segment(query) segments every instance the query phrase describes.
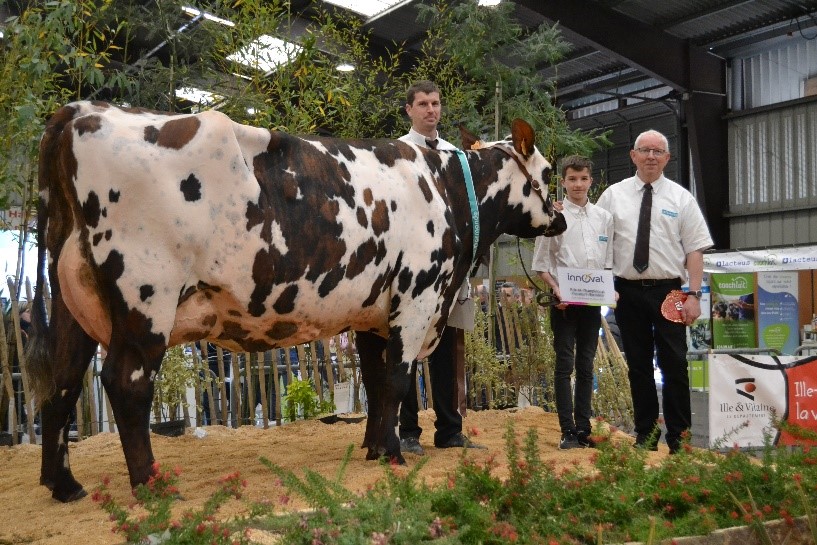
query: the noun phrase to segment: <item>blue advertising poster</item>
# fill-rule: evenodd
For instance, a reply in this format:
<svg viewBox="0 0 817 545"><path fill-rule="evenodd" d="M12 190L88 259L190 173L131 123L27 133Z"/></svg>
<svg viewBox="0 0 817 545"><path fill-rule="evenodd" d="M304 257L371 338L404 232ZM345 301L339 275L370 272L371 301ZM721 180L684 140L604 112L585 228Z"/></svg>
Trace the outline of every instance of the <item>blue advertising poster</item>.
<svg viewBox="0 0 817 545"><path fill-rule="evenodd" d="M785 354L793 354L799 343L798 304L798 273L793 272L757 272L758 312L758 335L760 348L774 348Z"/></svg>

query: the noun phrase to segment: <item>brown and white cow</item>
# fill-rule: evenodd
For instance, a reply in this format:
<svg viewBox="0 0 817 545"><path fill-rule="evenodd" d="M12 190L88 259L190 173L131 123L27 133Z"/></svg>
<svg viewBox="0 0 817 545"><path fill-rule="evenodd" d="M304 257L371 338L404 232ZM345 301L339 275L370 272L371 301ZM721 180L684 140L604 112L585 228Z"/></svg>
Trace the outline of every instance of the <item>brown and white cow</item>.
<svg viewBox="0 0 817 545"><path fill-rule="evenodd" d="M461 164L454 152L428 150L395 140L350 140L298 136L237 124L216 110L193 115L173 115L94 102L79 102L64 106L50 119L40 147L39 266L28 364L42 408L43 443L41 481L58 501L72 501L86 494L70 471L67 444L69 414L80 393L83 375L99 342L108 349L101 375L119 430L132 486L148 481L154 459L149 438L149 414L155 379L166 347L204 338L231 350L256 351L289 346L353 329L387 338L383 369L363 370L371 407L364 442L369 460L385 455L403 462L395 429L399 404L408 388L411 361L430 352L438 340L456 292L468 274L474 256L472 218ZM550 166L534 146L534 134L527 122L516 120L511 140L465 154L474 180L479 212L478 254L484 253L501 232L527 237L563 232L565 222L545 195ZM46 248L52 300L48 325L43 294Z"/></svg>

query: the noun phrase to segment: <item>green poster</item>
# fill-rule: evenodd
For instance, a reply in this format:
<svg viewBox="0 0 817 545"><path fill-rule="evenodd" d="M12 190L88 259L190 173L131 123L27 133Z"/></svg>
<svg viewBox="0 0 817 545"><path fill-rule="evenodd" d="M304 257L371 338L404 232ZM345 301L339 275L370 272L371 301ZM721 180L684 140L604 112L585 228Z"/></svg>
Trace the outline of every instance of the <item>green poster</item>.
<svg viewBox="0 0 817 545"><path fill-rule="evenodd" d="M755 281L755 273L714 273L710 275L712 299L712 311L711 318L713 337L713 348L724 349L757 348L754 303Z"/></svg>

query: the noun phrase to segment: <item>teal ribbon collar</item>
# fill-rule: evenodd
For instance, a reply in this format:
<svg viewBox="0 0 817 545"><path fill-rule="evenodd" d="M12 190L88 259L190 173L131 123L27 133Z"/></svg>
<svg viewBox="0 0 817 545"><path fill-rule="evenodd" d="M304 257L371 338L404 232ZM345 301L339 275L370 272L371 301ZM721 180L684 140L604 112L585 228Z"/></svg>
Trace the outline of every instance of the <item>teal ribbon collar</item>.
<svg viewBox="0 0 817 545"><path fill-rule="evenodd" d="M477 260L477 250L480 232L479 215L479 211L477 206L476 197L471 171L464 152L458 149L454 150L460 161L464 175L471 213L472 219L473 242L472 265Z"/></svg>

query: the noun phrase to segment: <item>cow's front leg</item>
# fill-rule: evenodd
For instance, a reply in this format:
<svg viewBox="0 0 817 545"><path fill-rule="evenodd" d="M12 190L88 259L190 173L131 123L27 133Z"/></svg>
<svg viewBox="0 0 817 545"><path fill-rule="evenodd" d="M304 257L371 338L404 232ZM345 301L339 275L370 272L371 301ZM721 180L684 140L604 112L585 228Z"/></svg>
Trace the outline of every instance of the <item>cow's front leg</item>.
<svg viewBox="0 0 817 545"><path fill-rule="evenodd" d="M154 379L159 370L165 346L129 340L116 343L112 342L102 373L102 382L110 401L122 444L132 487L146 483L152 474L152 465L154 461L149 434L150 409L154 391Z"/></svg>

